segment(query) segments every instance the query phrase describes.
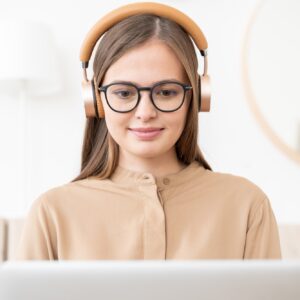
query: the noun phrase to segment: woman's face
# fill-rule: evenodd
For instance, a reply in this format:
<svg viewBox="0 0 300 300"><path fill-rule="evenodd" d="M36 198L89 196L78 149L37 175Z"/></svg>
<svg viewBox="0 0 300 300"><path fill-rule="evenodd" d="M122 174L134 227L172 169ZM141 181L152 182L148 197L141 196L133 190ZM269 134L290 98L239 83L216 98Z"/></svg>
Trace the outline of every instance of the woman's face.
<svg viewBox="0 0 300 300"><path fill-rule="evenodd" d="M188 93L186 94L184 103L177 111L171 112L163 112L156 109L150 100L150 91L141 91L141 98L137 107L132 111L125 113L119 113L114 111L108 106L103 91L101 95L107 127L112 137L120 147L120 155L144 158L165 157L171 153L174 155L175 149L174 145L179 138L183 130L185 123L188 106ZM102 86L112 83L114 81L128 81L133 83L140 87L151 86L157 82L165 80L175 80L184 83L188 83L183 67L177 57L173 50L164 43L158 40L151 40L128 51L112 65L107 71L103 80ZM150 127L158 130L155 132L150 133L136 132Z"/></svg>

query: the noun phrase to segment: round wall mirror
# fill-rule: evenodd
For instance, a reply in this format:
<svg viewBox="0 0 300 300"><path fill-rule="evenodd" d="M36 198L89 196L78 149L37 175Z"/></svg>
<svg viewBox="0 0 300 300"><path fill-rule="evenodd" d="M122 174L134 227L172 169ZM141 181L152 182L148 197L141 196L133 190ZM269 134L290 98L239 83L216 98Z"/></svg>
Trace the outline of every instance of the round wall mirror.
<svg viewBox="0 0 300 300"><path fill-rule="evenodd" d="M285 1L283 0L263 0L258 3L253 12L250 18L246 29L244 42L242 52L242 74L246 97L252 110L262 129L277 147L295 161L300 162L300 36L299 32L300 24L300 1L294 0Z"/></svg>

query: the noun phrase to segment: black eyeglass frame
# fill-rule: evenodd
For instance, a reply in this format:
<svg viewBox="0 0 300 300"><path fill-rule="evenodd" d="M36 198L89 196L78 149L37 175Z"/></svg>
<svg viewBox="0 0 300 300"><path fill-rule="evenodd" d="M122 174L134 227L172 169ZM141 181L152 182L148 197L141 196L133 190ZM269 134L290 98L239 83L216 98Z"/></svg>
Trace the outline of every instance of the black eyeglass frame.
<svg viewBox="0 0 300 300"><path fill-rule="evenodd" d="M190 85L175 81L165 80L166 81L161 81L154 84L153 86L149 87L139 87L134 84L130 82L122 81L116 82L103 86L98 87L99 92L104 92L106 101L109 107L114 111L120 113L127 113L134 110L138 105L140 101L141 97L140 91L150 91L150 98L152 103L156 109L162 112L173 112L178 110L183 104L185 99L186 93L186 91L193 89ZM163 110L157 107L153 99L152 94L155 87L162 84L167 84L170 83L174 83L180 85L183 89L184 92L182 101L179 107L173 110ZM110 86L114 85L118 85L116 84L125 84L134 87L138 92L138 98L136 104L132 109L125 111L119 111L113 108L110 104L107 97L107 90Z"/></svg>

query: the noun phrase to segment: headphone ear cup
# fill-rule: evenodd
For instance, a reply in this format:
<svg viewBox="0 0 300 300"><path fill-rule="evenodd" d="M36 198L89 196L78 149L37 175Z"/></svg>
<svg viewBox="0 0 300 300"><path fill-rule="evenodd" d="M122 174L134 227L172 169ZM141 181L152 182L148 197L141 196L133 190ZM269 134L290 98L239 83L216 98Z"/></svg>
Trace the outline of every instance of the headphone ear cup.
<svg viewBox="0 0 300 300"><path fill-rule="evenodd" d="M93 89L93 93L96 105L96 108L97 118L104 118L105 116L104 110L103 106L102 101L99 90L98 91L97 84L95 78L93 78L92 83Z"/></svg>
<svg viewBox="0 0 300 300"><path fill-rule="evenodd" d="M93 118L97 117L97 105L94 93L94 86L93 81L85 80L83 80L82 83L82 97L84 102L85 112L87 118Z"/></svg>
<svg viewBox="0 0 300 300"><path fill-rule="evenodd" d="M199 75L198 77L199 91L199 102L198 111L201 112L208 112L210 111L211 97L211 92L210 79L209 75L205 75L203 76Z"/></svg>

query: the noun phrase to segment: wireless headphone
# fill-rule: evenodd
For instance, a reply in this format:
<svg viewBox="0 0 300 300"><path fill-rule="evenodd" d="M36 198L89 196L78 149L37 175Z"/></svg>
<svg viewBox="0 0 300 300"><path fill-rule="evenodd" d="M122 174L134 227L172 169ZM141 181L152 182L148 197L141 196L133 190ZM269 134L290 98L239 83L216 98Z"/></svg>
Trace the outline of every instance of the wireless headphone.
<svg viewBox="0 0 300 300"><path fill-rule="evenodd" d="M86 68L87 69L91 55L96 43L105 32L117 23L128 17L139 14L151 14L167 18L174 21L185 29L186 32L189 33L204 59L204 70L203 75L198 75L199 100L198 111L206 112L210 111L210 101L211 97L210 86L210 79L207 73L208 62L207 59L207 42L205 37L198 25L190 18L179 10L167 5L151 2L141 2L122 6L112 11L100 19L91 29L88 33L81 47L80 54L80 60L82 63L83 72L82 91L84 102L86 117L89 118L104 118L104 111L100 94L94 79L88 81Z"/></svg>

